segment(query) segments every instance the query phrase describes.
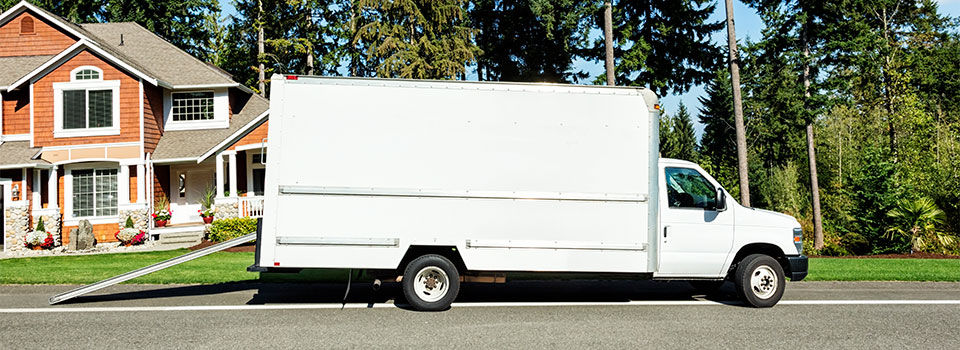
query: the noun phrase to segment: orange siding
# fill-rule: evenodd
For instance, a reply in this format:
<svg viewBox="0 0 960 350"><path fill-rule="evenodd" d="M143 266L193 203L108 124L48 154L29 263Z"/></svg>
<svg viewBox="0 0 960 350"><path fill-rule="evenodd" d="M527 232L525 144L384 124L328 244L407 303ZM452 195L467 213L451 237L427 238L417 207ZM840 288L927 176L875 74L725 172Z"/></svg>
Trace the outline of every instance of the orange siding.
<svg viewBox="0 0 960 350"><path fill-rule="evenodd" d="M0 57L44 55L54 55L62 51L77 41L55 28L50 24L35 16L27 12L25 12L0 27ZM34 18L34 34L21 34L20 31L21 20L28 17Z"/></svg>
<svg viewBox="0 0 960 350"><path fill-rule="evenodd" d="M139 141L139 81L91 53L85 50L39 80L34 86L34 146L39 147L102 143L129 142ZM120 114L120 135L60 138L54 139L54 115L53 82L70 82L70 71L84 65L95 66L103 70L103 80L120 80L119 96L120 100L119 110Z"/></svg>
<svg viewBox="0 0 960 350"><path fill-rule="evenodd" d="M3 92L2 109L3 121L2 130L2 134L26 134L30 132L30 122L29 93L28 89L21 88L12 92Z"/></svg>
<svg viewBox="0 0 960 350"><path fill-rule="evenodd" d="M170 169L168 165L155 165L154 168L153 184L154 196L155 200L159 200L161 198L165 198L169 199L168 195L169 191L169 186L170 182L169 179Z"/></svg>
<svg viewBox="0 0 960 350"><path fill-rule="evenodd" d="M119 223L108 223L106 224L92 224L94 236L98 244L118 242L115 236L116 233L119 229ZM62 230L62 244L67 245L69 242L69 230L78 228L78 226L64 226Z"/></svg>
<svg viewBox="0 0 960 350"><path fill-rule="evenodd" d="M269 121L264 122L264 123L232 145L229 149L234 150L239 146L254 144L259 144L267 137L268 125Z"/></svg>
<svg viewBox="0 0 960 350"><path fill-rule="evenodd" d="M152 153L155 149L163 132L162 128L163 122L163 96L161 88L146 84L145 83L144 88L144 151Z"/></svg>
<svg viewBox="0 0 960 350"><path fill-rule="evenodd" d="M137 199L137 175L136 166L129 166L129 199L130 203L136 203Z"/></svg>

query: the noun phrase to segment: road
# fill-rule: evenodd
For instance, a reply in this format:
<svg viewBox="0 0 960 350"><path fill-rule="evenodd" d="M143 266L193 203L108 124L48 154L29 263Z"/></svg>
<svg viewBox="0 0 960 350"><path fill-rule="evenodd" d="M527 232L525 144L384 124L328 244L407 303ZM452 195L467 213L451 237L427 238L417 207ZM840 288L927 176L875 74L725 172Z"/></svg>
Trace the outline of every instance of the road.
<svg viewBox="0 0 960 350"><path fill-rule="evenodd" d="M801 348L841 348L862 349L895 348L955 349L960 340L960 283L864 282L790 282L782 303L771 309L751 309L733 302L729 284L711 296L696 295L685 283L640 281L524 281L498 285L465 285L457 303L448 311L433 313L415 312L391 301L400 294L397 284L388 284L374 293L367 284L354 283L347 305L340 304L345 284L230 284L207 286L120 285L56 306L47 306L47 298L75 286L0 286L0 348L20 349L93 348L410 348L724 348L736 349Z"/></svg>

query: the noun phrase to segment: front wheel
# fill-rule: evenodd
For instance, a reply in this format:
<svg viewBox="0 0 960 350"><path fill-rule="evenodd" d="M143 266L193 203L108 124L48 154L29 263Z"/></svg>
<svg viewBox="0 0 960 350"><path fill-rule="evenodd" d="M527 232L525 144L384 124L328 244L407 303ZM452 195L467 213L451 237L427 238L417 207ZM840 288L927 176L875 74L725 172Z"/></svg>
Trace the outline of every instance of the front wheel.
<svg viewBox="0 0 960 350"><path fill-rule="evenodd" d="M429 254L421 256L413 260L406 266L402 280L403 293L407 300L414 309L422 311L439 311L448 309L458 294L460 284L458 271L450 260L440 255Z"/></svg>
<svg viewBox="0 0 960 350"><path fill-rule="evenodd" d="M782 267L775 259L767 255L759 254L752 254L741 260L735 272L734 280L738 294L744 302L753 307L764 308L774 306L781 298L785 288L785 279Z"/></svg>

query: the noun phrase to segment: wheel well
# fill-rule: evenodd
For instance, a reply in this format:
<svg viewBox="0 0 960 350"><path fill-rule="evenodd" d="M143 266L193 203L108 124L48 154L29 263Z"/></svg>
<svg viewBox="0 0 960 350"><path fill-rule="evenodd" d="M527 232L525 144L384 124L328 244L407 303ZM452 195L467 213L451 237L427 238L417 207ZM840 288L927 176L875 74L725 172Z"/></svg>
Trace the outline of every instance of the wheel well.
<svg viewBox="0 0 960 350"><path fill-rule="evenodd" d="M785 273L789 276L790 270L790 266L782 249L775 245L767 243L752 243L742 247L735 256L728 272L728 277L732 274L742 259L751 254L762 254L770 256L779 262Z"/></svg>
<svg viewBox="0 0 960 350"><path fill-rule="evenodd" d="M403 271L408 263L418 257L429 254L435 254L443 256L450 260L457 268L459 273L464 274L467 270L460 255L458 248L454 246L430 246L414 245L409 247L397 268L398 274L403 274Z"/></svg>

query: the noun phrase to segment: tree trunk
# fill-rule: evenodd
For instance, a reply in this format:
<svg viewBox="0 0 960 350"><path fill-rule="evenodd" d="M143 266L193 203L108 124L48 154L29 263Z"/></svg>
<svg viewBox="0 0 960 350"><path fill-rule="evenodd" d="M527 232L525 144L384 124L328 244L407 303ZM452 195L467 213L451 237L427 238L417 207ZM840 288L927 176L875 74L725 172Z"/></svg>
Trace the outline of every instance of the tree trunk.
<svg viewBox="0 0 960 350"><path fill-rule="evenodd" d="M258 54L257 59L259 64L258 67L258 82L259 94L265 97L265 66L263 62L265 53L264 44L264 33L262 19L262 14L263 10L262 5L262 1L258 1L257 25L258 27Z"/></svg>
<svg viewBox="0 0 960 350"><path fill-rule="evenodd" d="M307 51L306 63L307 67L307 75L314 75L314 49L312 43L309 38L311 37L312 25L312 10L310 7L309 3L304 3L305 9L306 18L304 38L308 44Z"/></svg>
<svg viewBox="0 0 960 350"><path fill-rule="evenodd" d="M733 14L733 5L732 0L725 0L726 6L726 17L728 37L729 57L729 62L731 78L736 134L739 179L741 199L741 204L750 207L750 201L747 150L740 83L739 64Z"/></svg>
<svg viewBox="0 0 960 350"><path fill-rule="evenodd" d="M611 1L604 1L604 30L605 52L605 63L607 83L608 86L615 86L615 78L614 55L612 31L612 5Z"/></svg>
<svg viewBox="0 0 960 350"><path fill-rule="evenodd" d="M824 241L820 201L817 166L816 159L813 119L812 118L806 126L807 146L811 186L814 233L814 248L818 250L822 249L824 245ZM810 20L808 16L801 33L801 37L805 60L802 77L803 81L805 101L805 105L809 108L811 95L810 90L810 61L809 63L810 50L808 32L810 25Z"/></svg>

